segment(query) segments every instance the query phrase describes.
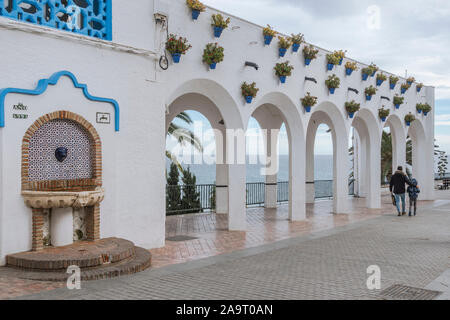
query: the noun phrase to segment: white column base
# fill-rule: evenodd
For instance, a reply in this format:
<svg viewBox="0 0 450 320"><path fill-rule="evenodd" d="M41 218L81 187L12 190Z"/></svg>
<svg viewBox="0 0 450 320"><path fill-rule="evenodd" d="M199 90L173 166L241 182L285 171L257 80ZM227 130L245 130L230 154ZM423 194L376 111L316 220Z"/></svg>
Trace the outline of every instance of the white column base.
<svg viewBox="0 0 450 320"><path fill-rule="evenodd" d="M277 208L277 184L266 184L265 187L265 208Z"/></svg>

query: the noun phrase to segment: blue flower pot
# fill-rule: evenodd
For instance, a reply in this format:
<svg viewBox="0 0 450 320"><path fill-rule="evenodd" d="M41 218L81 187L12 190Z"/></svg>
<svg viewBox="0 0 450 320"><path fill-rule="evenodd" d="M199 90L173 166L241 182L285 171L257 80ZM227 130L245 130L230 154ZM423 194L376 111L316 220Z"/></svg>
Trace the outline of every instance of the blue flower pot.
<svg viewBox="0 0 450 320"><path fill-rule="evenodd" d="M421 114L422 112L422 110L417 110L418 114Z"/></svg>
<svg viewBox="0 0 450 320"><path fill-rule="evenodd" d="M424 116L427 116L428 112L424 112L424 114L423 112Z"/></svg>
<svg viewBox="0 0 450 320"><path fill-rule="evenodd" d="M283 83L283 85L286 81L286 76L280 76L279 78L281 83Z"/></svg>
<svg viewBox="0 0 450 320"><path fill-rule="evenodd" d="M395 107L397 109L401 108L400 107L400 104L396 104Z"/></svg>
<svg viewBox="0 0 450 320"><path fill-rule="evenodd" d="M215 70L213 69L217 69L216 68L217 63L211 63L210 65L210 69Z"/></svg>
<svg viewBox="0 0 450 320"><path fill-rule="evenodd" d="M419 92L421 91L421 90L420 86L419 88L416 88L418 93Z"/></svg>
<svg viewBox="0 0 450 320"><path fill-rule="evenodd" d="M406 93L406 89L404 88L401 89L401 94L405 94Z"/></svg>
<svg viewBox="0 0 450 320"><path fill-rule="evenodd" d="M410 85L412 85L413 82L409 81L406 82Z"/></svg>
<svg viewBox="0 0 450 320"><path fill-rule="evenodd" d="M335 92L335 88L329 88L329 92L330 94L334 94Z"/></svg>
<svg viewBox="0 0 450 320"><path fill-rule="evenodd" d="M352 74L353 70L354 69L348 68L346 68L346 75L350 76Z"/></svg>
<svg viewBox="0 0 450 320"><path fill-rule="evenodd" d="M300 44L298 44L294 43L292 46L293 52L298 52L299 48L300 48Z"/></svg>
<svg viewBox="0 0 450 320"><path fill-rule="evenodd" d="M407 126L410 126L411 122L407 121L405 121Z"/></svg>
<svg viewBox="0 0 450 320"><path fill-rule="evenodd" d="M311 59L309 59L305 58L305 65L308 65L306 66L310 65L311 61Z"/></svg>
<svg viewBox="0 0 450 320"><path fill-rule="evenodd" d="M252 101L253 97L251 96L246 96L245 98L247 104L248 102L248 104L252 103Z"/></svg>
<svg viewBox="0 0 450 320"><path fill-rule="evenodd" d="M385 122L386 121L386 117L381 117L382 122Z"/></svg>
<svg viewBox="0 0 450 320"><path fill-rule="evenodd" d="M327 70L330 71L333 69L334 65L335 64L329 63L327 65Z"/></svg>
<svg viewBox="0 0 450 320"><path fill-rule="evenodd" d="M354 113L350 113L350 111L348 114L350 119L353 119L354 115Z"/></svg>
<svg viewBox="0 0 450 320"><path fill-rule="evenodd" d="M200 10L193 9L192 12L192 18L193 20L197 20L200 14Z"/></svg>
<svg viewBox="0 0 450 320"><path fill-rule="evenodd" d="M341 58L339 62L339 65L342 65L343 61L343 58Z"/></svg>
<svg viewBox="0 0 450 320"><path fill-rule="evenodd" d="M178 63L180 62L181 54L179 53L174 53L173 52L172 57L174 63Z"/></svg>
<svg viewBox="0 0 450 320"><path fill-rule="evenodd" d="M372 96L370 95L366 95L366 101L371 101Z"/></svg>
<svg viewBox="0 0 450 320"><path fill-rule="evenodd" d="M376 73L376 71L372 73L371 76L372 77L374 77Z"/></svg>
<svg viewBox="0 0 450 320"><path fill-rule="evenodd" d="M394 83L390 83L390 89L393 90L395 88L396 84Z"/></svg>
<svg viewBox="0 0 450 320"><path fill-rule="evenodd" d="M264 35L265 45L270 45L272 41L273 37L274 36Z"/></svg>
<svg viewBox="0 0 450 320"><path fill-rule="evenodd" d="M279 48L279 55L280 57L284 57L287 51L287 49L285 48Z"/></svg>
<svg viewBox="0 0 450 320"><path fill-rule="evenodd" d="M365 81L368 79L368 74L363 73L362 76L362 80Z"/></svg>
<svg viewBox="0 0 450 320"><path fill-rule="evenodd" d="M311 106L307 106L306 105L305 110L307 113L311 112Z"/></svg>
<svg viewBox="0 0 450 320"><path fill-rule="evenodd" d="M214 35L216 38L220 38L221 34L222 34L223 28L221 27L214 27Z"/></svg>
<svg viewBox="0 0 450 320"><path fill-rule="evenodd" d="M377 80L376 84L377 86L381 86L384 81L382 80Z"/></svg>

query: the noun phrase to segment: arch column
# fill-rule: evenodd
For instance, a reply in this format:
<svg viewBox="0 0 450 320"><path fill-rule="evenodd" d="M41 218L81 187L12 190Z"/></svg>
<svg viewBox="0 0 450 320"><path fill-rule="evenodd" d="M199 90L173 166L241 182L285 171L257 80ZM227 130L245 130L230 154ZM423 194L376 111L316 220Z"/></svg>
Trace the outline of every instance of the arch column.
<svg viewBox="0 0 450 320"><path fill-rule="evenodd" d="M266 129L265 139L266 159L266 163L268 167L266 168L265 183L265 208L277 208L277 188L278 170L279 166L278 161L278 143L279 129Z"/></svg>
<svg viewBox="0 0 450 320"><path fill-rule="evenodd" d="M310 134L307 135L306 148L306 178L305 195L305 199L306 203L315 203L315 178L314 174L315 170L315 143L316 135L319 124L315 122L309 125L311 126L307 129L310 130Z"/></svg>
<svg viewBox="0 0 450 320"><path fill-rule="evenodd" d="M348 142L346 138L345 139L346 134L337 134L334 127L329 124L330 129L332 130L333 140L334 140L333 147L334 155L333 166L334 174L333 185L334 189L333 206L333 213L346 213L348 206L348 196L349 198L348 191L349 158L348 155ZM340 130L346 130L344 127Z"/></svg>

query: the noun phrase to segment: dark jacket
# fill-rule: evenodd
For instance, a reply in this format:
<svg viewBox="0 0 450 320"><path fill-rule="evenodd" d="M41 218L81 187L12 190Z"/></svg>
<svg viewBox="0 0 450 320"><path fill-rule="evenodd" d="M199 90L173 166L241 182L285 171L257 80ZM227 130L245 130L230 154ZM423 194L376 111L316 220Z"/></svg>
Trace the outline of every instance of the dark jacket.
<svg viewBox="0 0 450 320"><path fill-rule="evenodd" d="M395 194L402 194L406 193L405 183L409 185L411 185L411 183L407 176L401 171L396 171L394 175L391 177L390 184L390 191L394 193Z"/></svg>
<svg viewBox="0 0 450 320"><path fill-rule="evenodd" d="M408 185L407 191L410 199L416 200L418 197L419 192L420 194L420 190L417 186L417 184L418 184L416 179L412 179L411 181L411 185L409 187Z"/></svg>

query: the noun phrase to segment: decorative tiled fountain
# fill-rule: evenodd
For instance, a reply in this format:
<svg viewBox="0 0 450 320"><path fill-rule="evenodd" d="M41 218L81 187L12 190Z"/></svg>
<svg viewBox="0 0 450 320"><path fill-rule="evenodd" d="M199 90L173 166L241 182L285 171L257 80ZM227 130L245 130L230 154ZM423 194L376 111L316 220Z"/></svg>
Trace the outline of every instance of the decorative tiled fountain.
<svg viewBox="0 0 450 320"><path fill-rule="evenodd" d="M95 279L141 271L149 266L151 257L149 252L126 240L114 238L100 240L100 204L104 198L104 190L102 186L102 150L100 137L94 127L79 115L66 111L58 111L39 118L25 133L22 145L22 194L25 204L32 210L32 251L7 256L7 265L24 269L22 276L29 279L46 280L63 280L67 278L66 270L68 266L73 265L88 269L81 278L86 279Z"/></svg>

